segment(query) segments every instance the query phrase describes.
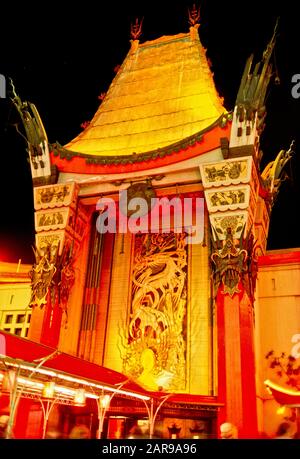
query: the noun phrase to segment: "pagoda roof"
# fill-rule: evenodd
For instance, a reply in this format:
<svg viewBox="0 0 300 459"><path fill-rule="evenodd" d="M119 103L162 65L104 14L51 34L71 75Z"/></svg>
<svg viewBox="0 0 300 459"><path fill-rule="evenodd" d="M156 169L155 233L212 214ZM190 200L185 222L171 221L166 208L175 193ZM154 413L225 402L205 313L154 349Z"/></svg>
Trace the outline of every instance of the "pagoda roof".
<svg viewBox="0 0 300 459"><path fill-rule="evenodd" d="M191 26L190 32L173 36L163 36L155 40L140 43L136 40L132 41L131 48L113 81L100 106L90 123L77 137L59 150L64 152L64 158L68 155L99 159L108 159L107 163L111 163L114 158L124 158L125 162L129 161L131 156L136 160L139 156L180 143L184 140L215 127L217 122L226 112L216 90L210 68L196 28Z"/></svg>

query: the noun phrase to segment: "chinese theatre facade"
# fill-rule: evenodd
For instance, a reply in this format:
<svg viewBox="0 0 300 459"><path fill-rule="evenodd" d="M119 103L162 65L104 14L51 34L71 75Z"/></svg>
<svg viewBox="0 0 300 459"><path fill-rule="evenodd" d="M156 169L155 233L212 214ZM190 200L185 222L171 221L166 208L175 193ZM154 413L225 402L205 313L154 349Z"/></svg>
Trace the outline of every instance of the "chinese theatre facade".
<svg viewBox="0 0 300 459"><path fill-rule="evenodd" d="M260 138L265 118L265 96L272 74L270 60L275 43L275 33L254 70L251 56L247 61L233 111L227 112L215 88L212 74L198 32L199 13L194 8L189 14L190 32L139 43L140 27L137 22L132 28L131 47L94 116L79 136L66 145L50 144L34 105L22 102L14 91L14 101L26 129L33 182L36 238L35 263L32 269L31 322L28 339L97 366L113 370L155 400L162 435L190 438L199 431L211 438L217 436L219 424L228 420L236 425L242 438L258 437L256 402L254 335L254 296L259 256L265 254L271 208L280 183L281 170L292 154L292 149L284 150L261 172ZM148 413L133 400L116 400L106 412L107 436L120 417L144 419ZM66 408L59 406L57 412L61 416ZM68 373L76 375L76 368L68 368Z"/></svg>

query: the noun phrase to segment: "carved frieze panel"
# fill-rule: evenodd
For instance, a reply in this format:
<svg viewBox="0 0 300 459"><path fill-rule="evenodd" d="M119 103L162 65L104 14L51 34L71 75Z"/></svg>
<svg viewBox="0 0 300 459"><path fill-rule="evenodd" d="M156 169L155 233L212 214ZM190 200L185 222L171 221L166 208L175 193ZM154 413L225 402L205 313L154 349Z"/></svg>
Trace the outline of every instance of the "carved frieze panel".
<svg viewBox="0 0 300 459"><path fill-rule="evenodd" d="M30 306L34 307L37 306L42 307L49 302L52 306L58 304L66 314L67 321L67 314L68 298L75 280L75 273L73 265L74 259L74 246L73 241L68 240L62 250L61 240L52 234L44 234L39 240L39 244L34 248L35 258L35 262L30 272L31 282L31 293Z"/></svg>
<svg viewBox="0 0 300 459"><path fill-rule="evenodd" d="M248 211L243 211L237 212L231 212L211 214L210 216L210 220L213 230L213 235L215 240L219 239L224 241L226 238L228 228L230 228L234 239L239 239L244 228L244 226L246 231L248 227Z"/></svg>
<svg viewBox="0 0 300 459"><path fill-rule="evenodd" d="M224 211L240 209L247 209L249 205L250 187L249 185L240 186L215 188L205 191L205 196L207 205L209 212Z"/></svg>
<svg viewBox="0 0 300 459"><path fill-rule="evenodd" d="M59 229L63 229L67 227L70 221L71 224L74 217L74 212L69 208L62 208L50 210L43 210L35 212L35 228L37 232L44 231Z"/></svg>
<svg viewBox="0 0 300 459"><path fill-rule="evenodd" d="M46 247L50 245L53 247L57 246L58 248L59 246L59 256L62 252L63 246L64 246L65 236L65 232L66 231L62 230L61 231L57 231L41 232L36 234L36 246L38 250L42 250Z"/></svg>
<svg viewBox="0 0 300 459"><path fill-rule="evenodd" d="M75 206L77 197L78 189L77 185L74 182L66 184L62 184L50 185L39 187L34 188L34 204L35 210L48 209L59 207Z"/></svg>
<svg viewBox="0 0 300 459"><path fill-rule="evenodd" d="M202 164L199 166L202 180L204 188L218 187L222 186L235 185L245 183L249 183L251 178L252 164L252 157L237 159L230 159L225 161L213 162L215 163Z"/></svg>

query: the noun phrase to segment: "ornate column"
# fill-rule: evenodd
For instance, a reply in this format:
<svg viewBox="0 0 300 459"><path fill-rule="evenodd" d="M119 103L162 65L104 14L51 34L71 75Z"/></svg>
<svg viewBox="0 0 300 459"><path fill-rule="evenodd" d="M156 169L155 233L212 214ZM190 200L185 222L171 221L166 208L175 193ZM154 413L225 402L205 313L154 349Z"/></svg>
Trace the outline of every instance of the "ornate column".
<svg viewBox="0 0 300 459"><path fill-rule="evenodd" d="M259 188L259 182L253 157L244 157L200 165L201 174L211 227L211 244L212 294L216 307L218 335L218 393L220 400L226 404L220 418L220 423L226 420L233 423L238 427L240 436L251 437L256 435L256 400L253 331L253 296L257 268L254 252L254 243L253 224Z"/></svg>
<svg viewBox="0 0 300 459"><path fill-rule="evenodd" d="M270 212L280 184L282 169L293 153L292 145L287 152L283 150L279 153L275 160L268 164L264 171L260 174L259 167L262 154L260 147L260 136L263 130L266 115L265 100L266 92L271 78L274 74L270 60L276 41L277 23L273 35L264 52L261 60L252 69L253 55L247 60L236 100L229 142L225 139L221 139L223 158L220 162L200 165L200 169L211 226L211 246L212 294L217 310L218 345L218 393L225 406L220 417L220 422L227 421L234 423L239 428L239 438L252 438L257 436L257 420L255 374L254 333L254 314L253 309L255 285L257 274L257 256L264 253L266 249Z"/></svg>
<svg viewBox="0 0 300 459"><path fill-rule="evenodd" d="M78 252L86 223L86 215L78 203L78 186L74 183L41 186L34 188L35 221L36 237L35 255L36 261L31 272L32 286L32 294L30 304L33 308L31 327L29 331L29 338L54 347L58 344L63 314L67 320L68 297L75 280L75 276L73 264Z"/></svg>

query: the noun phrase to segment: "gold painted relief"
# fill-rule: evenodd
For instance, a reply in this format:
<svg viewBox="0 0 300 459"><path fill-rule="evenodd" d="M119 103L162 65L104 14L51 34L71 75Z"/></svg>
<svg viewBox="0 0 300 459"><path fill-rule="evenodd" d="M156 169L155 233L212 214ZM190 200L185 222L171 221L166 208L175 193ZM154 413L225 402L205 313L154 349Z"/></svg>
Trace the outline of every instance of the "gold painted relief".
<svg viewBox="0 0 300 459"><path fill-rule="evenodd" d="M37 232L42 231L47 231L57 229L63 229L67 226L69 218L70 208L61 208L56 210L51 210L39 211L35 213L35 228Z"/></svg>
<svg viewBox="0 0 300 459"><path fill-rule="evenodd" d="M69 294L75 281L75 273L73 265L74 259L74 246L72 242L65 245L60 255L59 253L60 241L54 237L40 241L40 246L34 249L35 259L36 260L30 272L31 282L31 293L30 306L33 307L37 306L42 308L48 301L47 296L50 292L49 301L52 306L57 303L63 310L66 314L67 319L67 310Z"/></svg>
<svg viewBox="0 0 300 459"><path fill-rule="evenodd" d="M75 183L68 183L70 184L56 185L50 185L42 187L38 187L34 188L34 204L35 210L66 206L71 205L74 200L75 196Z"/></svg>
<svg viewBox="0 0 300 459"><path fill-rule="evenodd" d="M205 195L208 208L209 212L222 211L241 209L246 209L249 204L249 199L250 187L248 185L241 187L221 188L205 191Z"/></svg>
<svg viewBox="0 0 300 459"><path fill-rule="evenodd" d="M229 185L234 184L246 183L250 182L251 170L251 158L240 160L231 160L216 162L218 163L202 164L200 166L200 170L203 184L205 188L209 188L213 186Z"/></svg>
<svg viewBox="0 0 300 459"><path fill-rule="evenodd" d="M61 254L64 245L65 231L52 231L50 232L43 232L36 234L36 246L38 250L42 250L46 247L50 245L53 246L57 245L59 248L59 254Z"/></svg>
<svg viewBox="0 0 300 459"><path fill-rule="evenodd" d="M132 281L132 300L130 317L128 327L121 332L122 342L121 354L123 361L123 372L148 389L155 390L167 389L177 391L185 390L186 384L186 318L187 296L187 250L185 238L186 234L165 233L157 234L140 234L135 236L134 261Z"/></svg>
<svg viewBox="0 0 300 459"><path fill-rule="evenodd" d="M57 255L58 249L58 245L54 239L52 243L44 244L39 247L34 249L35 257L36 261L32 268L30 272L31 284L31 290L32 290L30 302L30 306L36 306L43 307L47 302L47 295L55 274L56 272L56 266L55 266Z"/></svg>
<svg viewBox="0 0 300 459"><path fill-rule="evenodd" d="M210 215L210 219L213 230L214 239L225 240L227 235L227 228L231 228L232 233L234 238L239 239L244 228L244 226L247 226L248 218L248 212L244 211L245 212L233 213L229 213L219 214L221 213Z"/></svg>

